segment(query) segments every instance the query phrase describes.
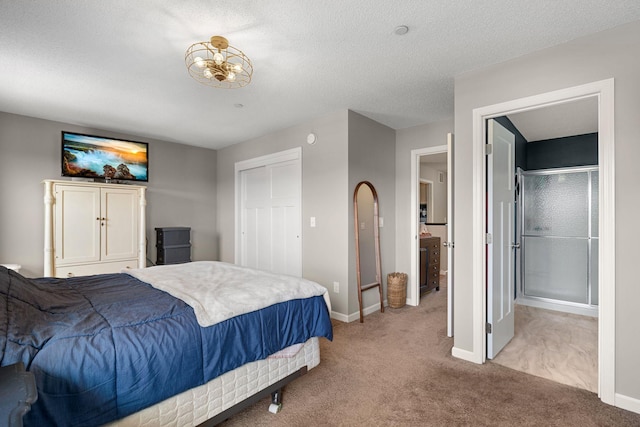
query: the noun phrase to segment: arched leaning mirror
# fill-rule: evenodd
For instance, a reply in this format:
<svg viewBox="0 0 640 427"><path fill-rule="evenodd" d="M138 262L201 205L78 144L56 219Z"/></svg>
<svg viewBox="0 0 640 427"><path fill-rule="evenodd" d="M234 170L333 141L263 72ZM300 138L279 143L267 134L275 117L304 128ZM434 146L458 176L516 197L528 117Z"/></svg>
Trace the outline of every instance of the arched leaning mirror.
<svg viewBox="0 0 640 427"><path fill-rule="evenodd" d="M362 181L355 187L353 199L355 246L359 310L361 324L363 320L363 302L362 293L368 290L378 288L380 299L381 312L384 312L384 308L382 292L381 262L379 232L379 212L377 191L369 181Z"/></svg>

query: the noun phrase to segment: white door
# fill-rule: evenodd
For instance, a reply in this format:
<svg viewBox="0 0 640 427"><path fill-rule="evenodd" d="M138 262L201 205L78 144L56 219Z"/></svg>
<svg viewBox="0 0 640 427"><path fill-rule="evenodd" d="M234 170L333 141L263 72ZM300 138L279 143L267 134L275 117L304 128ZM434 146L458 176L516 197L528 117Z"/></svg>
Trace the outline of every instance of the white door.
<svg viewBox="0 0 640 427"><path fill-rule="evenodd" d="M300 160L291 160L240 171L241 218L240 261L241 265L283 274L302 276L301 241L301 199Z"/></svg>
<svg viewBox="0 0 640 427"><path fill-rule="evenodd" d="M514 337L514 261L513 257L514 229L514 204L515 192L514 188L515 170L515 136L501 125L492 119L488 121L488 141L491 147L487 159L487 189L488 193L487 208L487 281L487 357L492 360L506 344Z"/></svg>
<svg viewBox="0 0 640 427"><path fill-rule="evenodd" d="M133 189L102 188L101 193L101 236L101 261L129 259L138 257L138 240L139 232L138 228L139 216L138 212L139 204L139 195L137 190Z"/></svg>
<svg viewBox="0 0 640 427"><path fill-rule="evenodd" d="M55 185L55 244L54 253L56 258L55 263L59 265L100 261L100 220L101 216L100 205L100 189L96 188L77 186Z"/></svg>
<svg viewBox="0 0 640 427"><path fill-rule="evenodd" d="M447 290L448 312L447 335L453 338L453 306L454 266L454 213L454 136L450 132L447 136L447 227L447 243L446 241L448 263L447 270Z"/></svg>

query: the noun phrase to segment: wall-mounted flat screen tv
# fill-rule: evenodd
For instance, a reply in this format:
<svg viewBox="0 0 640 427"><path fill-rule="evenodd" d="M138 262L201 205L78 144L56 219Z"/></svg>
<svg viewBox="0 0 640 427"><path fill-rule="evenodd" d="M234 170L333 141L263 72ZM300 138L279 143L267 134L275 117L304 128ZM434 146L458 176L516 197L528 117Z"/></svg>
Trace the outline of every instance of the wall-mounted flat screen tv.
<svg viewBox="0 0 640 427"><path fill-rule="evenodd" d="M62 145L61 154L62 176L101 179L108 181L114 180L143 181L148 181L148 143L138 142L62 131Z"/></svg>

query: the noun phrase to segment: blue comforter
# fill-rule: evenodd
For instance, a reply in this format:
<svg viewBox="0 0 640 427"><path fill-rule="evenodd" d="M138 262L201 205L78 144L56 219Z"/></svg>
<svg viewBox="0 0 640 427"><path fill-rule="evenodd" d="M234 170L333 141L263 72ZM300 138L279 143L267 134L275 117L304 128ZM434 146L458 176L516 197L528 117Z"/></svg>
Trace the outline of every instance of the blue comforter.
<svg viewBox="0 0 640 427"><path fill-rule="evenodd" d="M292 344L301 343L314 336L333 338L328 310L321 296L281 303L204 328L199 327L191 306L126 274L114 274L62 279L27 279L0 266L0 365L4 366L21 361L35 375L38 391L38 399L24 420L26 426L87 426L100 425L140 410L190 388L197 386L246 363L264 358Z"/></svg>

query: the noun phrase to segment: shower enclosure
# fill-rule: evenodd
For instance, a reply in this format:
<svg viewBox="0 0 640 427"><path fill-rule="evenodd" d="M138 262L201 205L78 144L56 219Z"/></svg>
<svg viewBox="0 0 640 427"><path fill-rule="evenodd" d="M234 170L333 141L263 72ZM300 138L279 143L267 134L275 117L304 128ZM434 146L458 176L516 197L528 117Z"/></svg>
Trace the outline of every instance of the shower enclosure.
<svg viewBox="0 0 640 427"><path fill-rule="evenodd" d="M518 234L521 252L516 260L520 265L519 271L518 302L523 304L593 316L597 316L598 294L598 166L575 168L517 172L520 185Z"/></svg>

